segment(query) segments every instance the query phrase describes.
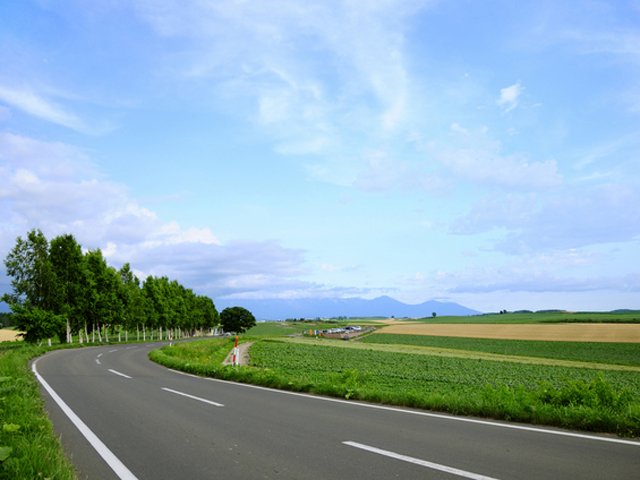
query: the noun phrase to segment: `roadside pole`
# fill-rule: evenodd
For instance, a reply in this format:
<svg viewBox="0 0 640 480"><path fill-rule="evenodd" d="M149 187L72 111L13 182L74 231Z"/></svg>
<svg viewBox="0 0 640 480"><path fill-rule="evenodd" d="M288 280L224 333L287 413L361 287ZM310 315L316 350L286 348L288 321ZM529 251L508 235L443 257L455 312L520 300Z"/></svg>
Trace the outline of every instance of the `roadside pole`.
<svg viewBox="0 0 640 480"><path fill-rule="evenodd" d="M239 357L238 340L239 336L236 335L235 348L234 346L233 355L232 365L238 365L238 360L239 362L238 355Z"/></svg>

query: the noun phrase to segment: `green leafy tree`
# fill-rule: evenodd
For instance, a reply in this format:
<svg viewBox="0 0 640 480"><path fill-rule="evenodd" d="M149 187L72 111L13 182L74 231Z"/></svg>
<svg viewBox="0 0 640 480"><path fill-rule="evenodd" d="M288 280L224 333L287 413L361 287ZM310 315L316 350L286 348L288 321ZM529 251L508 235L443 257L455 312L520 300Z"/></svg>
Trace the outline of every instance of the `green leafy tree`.
<svg viewBox="0 0 640 480"><path fill-rule="evenodd" d="M196 300L197 304L196 308L199 316L199 322L197 326L202 329L210 329L215 327L220 324L220 315L217 310L212 299L206 296L197 296Z"/></svg>
<svg viewBox="0 0 640 480"><path fill-rule="evenodd" d="M140 281L131 271L129 263L125 263L118 272L124 289L121 293L121 298L123 306L123 322L127 330L135 328L137 332L138 341L139 339L139 327L145 323L145 304L143 295L140 286Z"/></svg>
<svg viewBox="0 0 640 480"><path fill-rule="evenodd" d="M54 307L59 293L59 286L49 253L49 243L41 231L35 229L29 232L25 240L18 236L15 246L8 254L4 262L8 274L12 279L11 284L13 292L3 295L1 300L8 303L15 316L15 323L18 328L25 331L25 339L30 342L36 343L56 333L55 328L59 320L54 311Z"/></svg>
<svg viewBox="0 0 640 480"><path fill-rule="evenodd" d="M87 307L87 315L92 324L93 331L98 331L100 341L102 341L101 330L104 327L105 339L108 342L108 329L119 322L122 316L122 303L118 295L121 284L117 271L112 267L108 266L100 249L88 251L85 255L88 276Z"/></svg>
<svg viewBox="0 0 640 480"><path fill-rule="evenodd" d="M54 314L52 310L44 310L37 307L33 308L29 308L22 304L17 304L12 307L14 320L18 328L26 333L21 334L26 342L35 344L41 342L46 338L50 338L59 333L61 329L64 329L65 323L65 316Z"/></svg>
<svg viewBox="0 0 640 480"><path fill-rule="evenodd" d="M157 327L159 330L163 327L167 317L167 301L161 279L149 275L143 284L143 291L146 301L148 325L152 330L151 336L153 340L153 329Z"/></svg>
<svg viewBox="0 0 640 480"><path fill-rule="evenodd" d="M84 259L81 247L72 234L66 234L54 238L50 244L50 258L58 283L58 294L55 298L54 307L55 314L62 316L65 320L65 330L58 333L60 340L72 343L72 331L78 331L80 341L82 341L82 329L86 326L82 312L85 299L86 273Z"/></svg>
<svg viewBox="0 0 640 480"><path fill-rule="evenodd" d="M229 332L242 333L247 330L256 325L256 320L252 313L245 309L246 308L236 306L234 307L225 308L220 314L220 322L225 331Z"/></svg>

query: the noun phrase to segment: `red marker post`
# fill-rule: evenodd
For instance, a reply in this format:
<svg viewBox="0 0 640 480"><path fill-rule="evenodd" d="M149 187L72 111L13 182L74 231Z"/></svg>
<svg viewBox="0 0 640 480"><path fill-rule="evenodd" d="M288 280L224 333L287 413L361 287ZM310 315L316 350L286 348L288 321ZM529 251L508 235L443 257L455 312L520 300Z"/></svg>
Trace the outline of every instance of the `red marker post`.
<svg viewBox="0 0 640 480"><path fill-rule="evenodd" d="M233 356L232 365L236 365L238 364L237 357L239 352L238 347L238 340L239 336L236 336L235 346L233 352Z"/></svg>

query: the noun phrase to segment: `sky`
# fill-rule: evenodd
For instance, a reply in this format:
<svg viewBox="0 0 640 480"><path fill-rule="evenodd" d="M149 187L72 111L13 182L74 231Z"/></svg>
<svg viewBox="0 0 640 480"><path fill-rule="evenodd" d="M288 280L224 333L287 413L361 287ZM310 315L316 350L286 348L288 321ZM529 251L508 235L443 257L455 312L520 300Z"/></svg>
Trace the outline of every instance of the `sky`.
<svg viewBox="0 0 640 480"><path fill-rule="evenodd" d="M0 2L0 257L5 258L18 237L38 228L49 238L70 232L85 249L100 248L112 267L129 262L138 277L165 276L212 298L374 298L384 294L411 305L434 299L459 303L479 311L564 309L578 311L640 308L640 6L636 1L306 0L28 0ZM10 291L4 264L0 268L0 291Z"/></svg>

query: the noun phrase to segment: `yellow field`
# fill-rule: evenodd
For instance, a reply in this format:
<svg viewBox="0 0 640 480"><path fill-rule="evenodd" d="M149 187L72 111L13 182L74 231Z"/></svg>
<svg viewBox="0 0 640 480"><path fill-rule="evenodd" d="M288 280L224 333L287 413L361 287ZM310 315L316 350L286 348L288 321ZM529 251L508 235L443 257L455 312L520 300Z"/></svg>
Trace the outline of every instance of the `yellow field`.
<svg viewBox="0 0 640 480"><path fill-rule="evenodd" d="M640 343L640 324L556 324L552 325L534 324L406 324L402 325L392 325L380 328L376 333L457 337L520 340L563 341L582 342L605 342Z"/></svg>
<svg viewBox="0 0 640 480"><path fill-rule="evenodd" d="M0 342L7 341L12 341L17 340L17 335L22 332L17 331L0 329Z"/></svg>

